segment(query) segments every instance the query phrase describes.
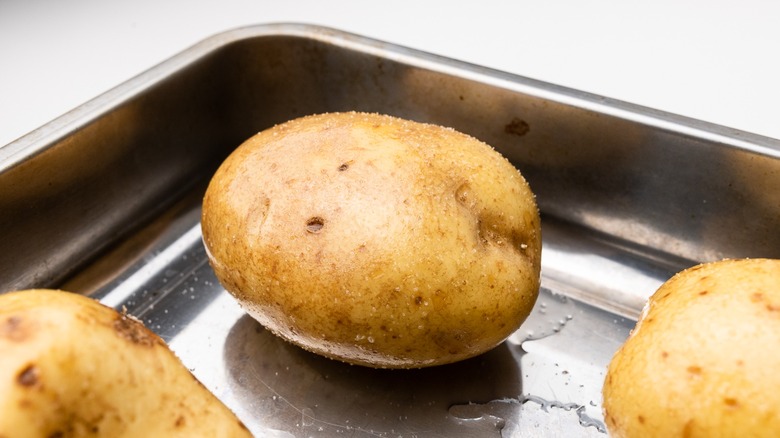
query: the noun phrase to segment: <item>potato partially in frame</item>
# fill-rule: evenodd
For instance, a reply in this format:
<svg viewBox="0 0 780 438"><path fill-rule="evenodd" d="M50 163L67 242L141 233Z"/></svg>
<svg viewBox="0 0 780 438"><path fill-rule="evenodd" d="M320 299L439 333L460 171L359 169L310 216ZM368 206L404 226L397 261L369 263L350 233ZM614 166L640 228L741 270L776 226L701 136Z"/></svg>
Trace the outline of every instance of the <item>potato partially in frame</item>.
<svg viewBox="0 0 780 438"><path fill-rule="evenodd" d="M780 259L734 259L698 265L678 273L659 288L649 300L637 325L610 363L603 388L605 420L611 435L617 437L693 437L732 436L771 437L780 436L780 268Z"/></svg>
<svg viewBox="0 0 780 438"><path fill-rule="evenodd" d="M27 290L0 294L0 437L75 437L90 436L123 437L153 436L166 437L252 437L243 423L195 378L160 338L134 319L85 296L57 290Z"/></svg>

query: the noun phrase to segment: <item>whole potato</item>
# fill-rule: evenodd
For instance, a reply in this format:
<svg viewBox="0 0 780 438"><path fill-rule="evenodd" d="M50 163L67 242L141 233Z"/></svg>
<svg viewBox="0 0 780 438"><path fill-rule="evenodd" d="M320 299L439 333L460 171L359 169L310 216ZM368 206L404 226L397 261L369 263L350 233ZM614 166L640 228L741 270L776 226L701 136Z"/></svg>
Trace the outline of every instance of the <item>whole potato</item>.
<svg viewBox="0 0 780 438"><path fill-rule="evenodd" d="M381 115L361 113L335 113L304 117L268 129L250 138L228 157L215 174L203 199L202 232L212 267L225 288L237 298L249 314L274 333L306 349L342 361L374 367L403 368L444 364L471 357L493 348L519 327L530 311L538 294L541 250L540 219L533 194L523 177L509 162L489 146L452 129Z"/></svg>
<svg viewBox="0 0 780 438"><path fill-rule="evenodd" d="M160 338L134 319L85 296L54 290L27 290L0 294L0 437L73 437L94 436L117 437L251 437L250 433L239 419L195 378Z"/></svg>
<svg viewBox="0 0 780 438"><path fill-rule="evenodd" d="M780 289L780 260L762 259L742 259L703 264L678 273L661 287L649 300L637 326L610 363L603 390L605 420L610 433L616 437L780 437Z"/></svg>

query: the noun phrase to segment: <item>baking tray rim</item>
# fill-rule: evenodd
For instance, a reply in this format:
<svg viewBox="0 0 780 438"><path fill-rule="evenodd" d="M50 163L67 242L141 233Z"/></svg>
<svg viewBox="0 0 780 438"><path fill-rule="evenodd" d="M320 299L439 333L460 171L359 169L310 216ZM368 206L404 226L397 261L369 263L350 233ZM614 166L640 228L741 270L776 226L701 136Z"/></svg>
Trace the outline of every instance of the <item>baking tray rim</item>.
<svg viewBox="0 0 780 438"><path fill-rule="evenodd" d="M339 47L371 54L403 63L487 84L574 107L588 110L660 129L706 140L715 144L746 150L752 153L780 159L780 140L588 92L443 56L322 25L302 23L263 23L232 28L209 36L39 127L0 148L0 173L11 168L57 143L57 141L162 81L171 74L215 51L242 40L260 37L298 37L327 43Z"/></svg>

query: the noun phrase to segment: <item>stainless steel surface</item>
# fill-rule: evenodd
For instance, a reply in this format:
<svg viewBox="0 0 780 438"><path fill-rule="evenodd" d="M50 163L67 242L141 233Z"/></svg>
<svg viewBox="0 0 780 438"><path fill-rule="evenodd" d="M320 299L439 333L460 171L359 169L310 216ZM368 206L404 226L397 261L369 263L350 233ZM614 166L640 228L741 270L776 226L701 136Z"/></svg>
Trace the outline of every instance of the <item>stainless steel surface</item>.
<svg viewBox="0 0 780 438"><path fill-rule="evenodd" d="M0 290L53 286L92 295L117 308L124 307L165 338L189 368L260 436L510 436L524 432L537 436L600 436L600 388L606 363L626 336L646 297L674 272L696 262L729 257L780 257L780 142L327 29L294 24L241 28L209 39L0 150L0 239L8 250L0 252ZM267 126L301 115L336 110L376 111L451 126L490 143L521 169L535 191L543 214L543 291L532 316L515 335L493 352L460 364L420 371L378 371L349 366L310 355L277 340L248 318L219 285L204 258L198 221L202 189L219 162L244 139Z"/></svg>
<svg viewBox="0 0 780 438"><path fill-rule="evenodd" d="M380 436L385 437L436 436L440 437L473 436L603 436L600 391L606 365L633 325L633 321L599 309L559 293L556 283L545 278L540 296L530 318L504 344L483 356L456 364L421 370L376 370L343 364L308 353L275 337L247 315L221 287L208 264L201 238L197 197L192 197L171 216L149 226L129 246L145 248L132 264L121 263L128 251L120 247L103 258L125 267L119 272L106 275L102 265L94 265L62 286L69 290L85 291L109 305L126 309L163 337L200 380L244 420L256 436ZM566 235L573 246L585 245L577 237ZM554 247L549 250L552 257L567 256ZM559 224L551 224L552 234L563 234Z"/></svg>

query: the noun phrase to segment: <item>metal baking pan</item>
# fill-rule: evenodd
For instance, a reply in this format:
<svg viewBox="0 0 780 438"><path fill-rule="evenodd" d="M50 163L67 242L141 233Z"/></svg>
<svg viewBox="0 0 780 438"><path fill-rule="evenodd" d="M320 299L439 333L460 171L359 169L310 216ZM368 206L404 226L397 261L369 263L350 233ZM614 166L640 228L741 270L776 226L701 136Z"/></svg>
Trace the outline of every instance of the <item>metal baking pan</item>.
<svg viewBox="0 0 780 438"><path fill-rule="evenodd" d="M283 24L240 28L210 38L0 149L0 291L53 286L96 297L116 308L125 307L163 337L200 380L239 415L257 436L447 437L464 436L604 436L600 390L607 362L628 334L646 298L673 273L695 263L730 257L780 257L780 141L762 137L321 27ZM217 282L205 258L199 227L200 202L205 185L218 165L243 140L265 128L301 115L344 110L379 112L453 127L491 144L522 171L535 193L543 216L542 292L530 319L505 343L478 358L432 369L397 371L367 369L320 358L278 340L247 316Z"/></svg>

